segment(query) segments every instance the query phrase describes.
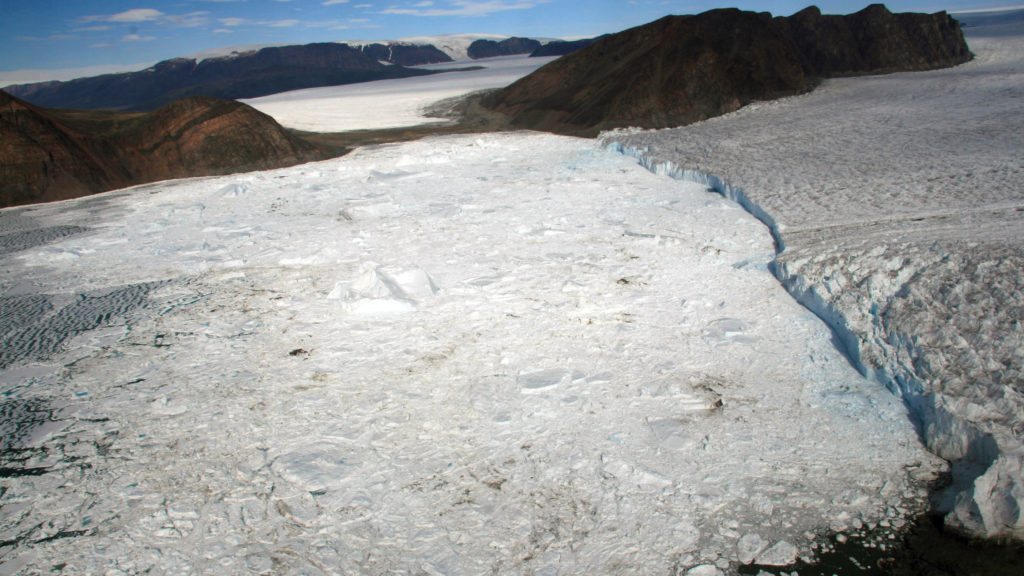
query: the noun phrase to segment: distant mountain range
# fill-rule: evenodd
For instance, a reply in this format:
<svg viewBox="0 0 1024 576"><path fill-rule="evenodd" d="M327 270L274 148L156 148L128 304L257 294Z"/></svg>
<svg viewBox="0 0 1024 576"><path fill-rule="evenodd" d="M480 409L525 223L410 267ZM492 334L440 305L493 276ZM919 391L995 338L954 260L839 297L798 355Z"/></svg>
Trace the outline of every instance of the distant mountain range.
<svg viewBox="0 0 1024 576"><path fill-rule="evenodd" d="M39 106L55 108L123 110L151 110L178 99L199 95L230 99L250 98L296 89L431 74L437 72L381 62L378 58L386 49L373 46L366 51L343 44L322 43L298 46L268 47L252 52L202 60L180 58L164 61L142 71L83 78L64 82L48 82L11 86L4 89L10 94ZM403 60L422 61L446 61L447 56L435 49L398 50Z"/></svg>
<svg viewBox="0 0 1024 576"><path fill-rule="evenodd" d="M151 110L181 98L201 95L229 99L253 98L298 89L434 74L441 71L411 67L453 61L453 57L474 59L530 53L542 47L542 41L525 38L509 38L498 40L481 38L466 44L467 37L459 37L456 49L446 45L444 51L432 45L407 42L375 43L352 45L341 43L322 43L288 46L270 46L207 58L179 58L163 61L145 70L75 79L8 86L4 91L37 106L52 108L122 110Z"/></svg>
<svg viewBox="0 0 1024 576"><path fill-rule="evenodd" d="M15 87L13 96L0 91L0 203L7 205L66 198L161 179L270 168L326 157L328 153L282 128L273 119L241 103L209 97L245 98L305 87L432 73L396 62L451 62L450 49L411 44L372 44L356 47L340 44L269 47L215 58L169 60L139 72ZM631 126L654 128L682 125L735 110L747 103L801 93L828 76L919 70L955 65L972 58L957 21L946 14L892 14L884 6L874 5L849 16L829 16L812 7L786 18L728 8L691 16L671 16L620 33L551 49L574 50L515 83L471 103L465 124L534 129L588 136L609 128ZM468 55L487 56L532 52L544 47L536 40L515 38L458 44ZM145 109L175 99L154 112L76 112L73 108ZM18 93L60 109L54 111L18 98Z"/></svg>
<svg viewBox="0 0 1024 576"><path fill-rule="evenodd" d="M483 108L505 116L512 127L588 136L616 127L660 128L687 124L735 110L747 103L801 93L826 77L928 69L956 65L972 58L957 21L943 12L932 14L894 14L878 3L849 16L824 15L814 6L786 18L728 8L690 16L672 16L600 39L541 68L508 87L485 96L480 103Z"/></svg>
<svg viewBox="0 0 1024 576"><path fill-rule="evenodd" d="M180 100L149 113L50 110L39 108L0 91L0 207L70 198L141 183L177 178L276 168L325 158L331 155L285 130L271 118L242 103L205 97L196 97Z"/></svg>

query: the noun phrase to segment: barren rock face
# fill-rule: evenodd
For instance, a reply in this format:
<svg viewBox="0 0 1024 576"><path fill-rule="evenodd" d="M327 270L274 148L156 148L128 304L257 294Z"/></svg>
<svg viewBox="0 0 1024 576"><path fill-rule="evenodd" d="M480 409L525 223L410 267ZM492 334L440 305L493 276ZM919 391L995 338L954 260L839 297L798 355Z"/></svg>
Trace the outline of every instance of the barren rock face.
<svg viewBox="0 0 1024 576"><path fill-rule="evenodd" d="M124 150L121 155L125 162L149 180L274 168L310 160L315 156L312 146L290 135L271 118L242 103L203 97L195 97L172 103L147 116L133 133L124 139Z"/></svg>
<svg viewBox="0 0 1024 576"><path fill-rule="evenodd" d="M324 157L313 146L291 135L269 117L239 102L200 97L178 101L149 114L72 114L37 108L0 91L0 205L4 206L62 199L157 180L281 167Z"/></svg>
<svg viewBox="0 0 1024 576"><path fill-rule="evenodd" d="M34 108L0 91L0 180L0 205L22 204L36 201L55 200L77 196L89 191L110 188L115 178L66 128L57 124Z"/></svg>
<svg viewBox="0 0 1024 576"><path fill-rule="evenodd" d="M529 54L541 46L540 42L533 39L516 37L512 37L499 42L490 40L482 39L474 41L468 48L468 55L473 59L477 59L518 54Z"/></svg>
<svg viewBox="0 0 1024 576"><path fill-rule="evenodd" d="M790 17L773 18L768 14L728 9L714 10L695 16L671 16L608 37L548 65L511 86L486 97L483 106L509 116L515 126L590 136L606 128L633 126L656 128L687 124L732 111L749 102L795 94L810 88L821 78L826 76L927 69L958 64L971 58L956 21L945 14L893 14L878 4L848 16L824 16L814 6Z"/></svg>
<svg viewBox="0 0 1024 576"><path fill-rule="evenodd" d="M361 47L361 51L366 55L379 61L385 61L402 66L413 66L452 61L451 57L432 45L419 45L395 43L384 44L378 43L372 43Z"/></svg>

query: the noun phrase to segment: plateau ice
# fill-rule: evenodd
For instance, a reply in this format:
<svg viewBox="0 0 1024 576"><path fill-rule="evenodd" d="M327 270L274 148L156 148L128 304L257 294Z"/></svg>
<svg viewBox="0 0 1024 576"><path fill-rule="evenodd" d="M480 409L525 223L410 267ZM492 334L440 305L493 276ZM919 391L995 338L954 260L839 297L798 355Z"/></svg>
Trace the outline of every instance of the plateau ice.
<svg viewBox="0 0 1024 576"><path fill-rule="evenodd" d="M429 108L440 101L462 97L473 92L504 87L529 74L555 58L523 55L427 65L418 68L438 70L465 68L473 65L479 70L446 72L427 76L298 90L242 101L269 115L286 127L314 132L332 132L389 128L448 123L449 119L430 116Z"/></svg>
<svg viewBox="0 0 1024 576"><path fill-rule="evenodd" d="M344 158L275 171L151 184L72 201L0 211L0 306L2 425L0 572L128 573L317 574L388 573L474 574L725 573L744 563L783 564L813 556L827 533L865 526L898 526L927 506L927 485L945 465L920 444L901 400L855 371L833 344L829 327L792 299L767 269L774 245L764 226L735 204L701 186L659 177L594 141L528 132L447 137L357 150Z"/></svg>

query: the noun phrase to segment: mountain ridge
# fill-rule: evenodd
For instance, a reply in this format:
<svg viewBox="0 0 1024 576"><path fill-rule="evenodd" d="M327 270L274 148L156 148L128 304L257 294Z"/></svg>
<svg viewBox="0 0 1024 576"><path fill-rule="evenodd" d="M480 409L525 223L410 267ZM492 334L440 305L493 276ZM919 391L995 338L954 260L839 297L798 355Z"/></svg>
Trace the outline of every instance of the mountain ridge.
<svg viewBox="0 0 1024 576"><path fill-rule="evenodd" d="M150 113L83 112L40 108L0 91L0 207L71 198L132 185L167 179L276 168L330 157L330 153L291 134L268 116L240 102L204 97L194 97L176 101Z"/></svg>
<svg viewBox="0 0 1024 576"><path fill-rule="evenodd" d="M4 90L13 96L42 107L55 108L122 110L152 110L179 99L194 96L209 96L228 99L251 98L288 90L432 74L437 71L417 69L394 64L383 64L371 53L343 44L318 43L298 46L266 47L253 52L199 60L192 58L175 58L162 61L145 70L68 80L9 86Z"/></svg>
<svg viewBox="0 0 1024 576"><path fill-rule="evenodd" d="M71 79L8 85L3 90L16 97L41 107L140 111L152 110L178 99L194 96L210 96L229 99L253 98L291 90L433 74L444 71L414 68L426 64L438 64L513 54L527 54L542 45L539 40L512 37L499 40L490 37L467 41L472 35L460 36L454 46L405 41L355 43L327 42L298 45L274 45L243 47L226 53L217 50L164 60L142 70Z"/></svg>
<svg viewBox="0 0 1024 576"><path fill-rule="evenodd" d="M506 117L513 128L544 130L580 136L593 136L605 129L633 126L650 129L683 125L736 110L749 102L797 94L811 89L824 77L917 70L956 65L971 58L957 21L944 12L933 14L894 14L879 3L847 16L824 15L813 5L787 18L729 8L713 10L691 16L667 16L654 22L608 36L552 62L505 88L482 97L481 107Z"/></svg>

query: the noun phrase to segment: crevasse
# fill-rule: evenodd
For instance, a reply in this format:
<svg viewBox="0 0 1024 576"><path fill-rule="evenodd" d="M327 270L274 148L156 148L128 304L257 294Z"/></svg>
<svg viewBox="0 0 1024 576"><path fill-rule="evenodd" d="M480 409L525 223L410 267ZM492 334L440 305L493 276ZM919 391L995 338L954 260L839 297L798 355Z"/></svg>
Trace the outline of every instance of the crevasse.
<svg viewBox="0 0 1024 576"><path fill-rule="evenodd" d="M1021 454L1005 453L996 438L947 408L947 399L940 394L933 393L913 370L895 359L896 353L879 365L867 365L860 352L872 334L857 333L844 313L822 294L819 286L805 276L791 272L787 264L775 258L768 267L785 289L801 304L817 316L830 327L841 350L856 369L867 378L883 385L902 398L926 446L934 453L952 463L953 485L935 496L933 503L936 512L947 514L946 525L975 536L996 536L1020 531L1024 494L1019 494L1012 480L1021 465ZM609 149L634 158L651 172L680 180L697 182L735 202L765 225L773 238L776 257L785 250L785 240L774 217L738 188L716 176L683 167L671 161L657 159L637 148L607 139L603 144ZM893 334L888 337L893 350L903 349L914 355L918 352L912 336L907 334ZM871 316L878 326L878 306L872 306Z"/></svg>

